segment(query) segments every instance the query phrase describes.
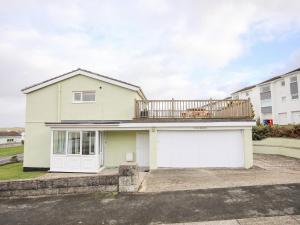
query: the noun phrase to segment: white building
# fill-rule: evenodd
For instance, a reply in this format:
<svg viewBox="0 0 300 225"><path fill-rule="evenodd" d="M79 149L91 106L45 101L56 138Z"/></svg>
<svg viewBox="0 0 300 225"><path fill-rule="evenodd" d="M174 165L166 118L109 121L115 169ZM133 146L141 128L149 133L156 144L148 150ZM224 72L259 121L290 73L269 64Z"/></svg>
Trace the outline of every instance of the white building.
<svg viewBox="0 0 300 225"><path fill-rule="evenodd" d="M22 137L22 135L17 132L13 131L0 131L0 144L6 144L21 143Z"/></svg>
<svg viewBox="0 0 300 225"><path fill-rule="evenodd" d="M255 119L260 118L261 122L265 121L270 120L275 124L285 125L288 124L300 124L300 108L299 87L298 83L300 80L300 68L299 68L285 74L277 76L255 85L244 88L231 94L232 99L245 99L250 98L254 109L255 115Z"/></svg>

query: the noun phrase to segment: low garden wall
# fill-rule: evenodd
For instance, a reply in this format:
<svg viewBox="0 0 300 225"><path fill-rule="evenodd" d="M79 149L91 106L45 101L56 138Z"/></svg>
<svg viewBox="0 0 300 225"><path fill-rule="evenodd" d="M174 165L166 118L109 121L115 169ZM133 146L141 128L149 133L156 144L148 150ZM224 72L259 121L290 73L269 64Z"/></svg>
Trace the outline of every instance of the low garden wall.
<svg viewBox="0 0 300 225"><path fill-rule="evenodd" d="M0 184L0 197L14 197L37 196L54 195L63 194L86 193L101 191L104 192L132 192L137 191L139 184L139 179L138 166L134 163L125 163L119 166L119 173L108 175L101 175L101 173L89 176L75 177L52 178L44 179L43 178L27 180L1 181Z"/></svg>
<svg viewBox="0 0 300 225"><path fill-rule="evenodd" d="M254 153L271 154L275 154L292 157L299 158L300 160L300 139L290 138L268 138L261 140L257 141L253 141L253 149Z"/></svg>

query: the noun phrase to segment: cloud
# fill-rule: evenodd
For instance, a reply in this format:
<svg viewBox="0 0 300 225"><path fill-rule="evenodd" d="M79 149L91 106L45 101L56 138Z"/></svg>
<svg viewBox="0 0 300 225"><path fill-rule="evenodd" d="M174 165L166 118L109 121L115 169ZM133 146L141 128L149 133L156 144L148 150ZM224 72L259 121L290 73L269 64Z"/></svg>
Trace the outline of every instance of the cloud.
<svg viewBox="0 0 300 225"><path fill-rule="evenodd" d="M24 96L20 93L20 89L31 84L69 71L80 67L140 85L149 98L225 98L231 91L255 80L254 76L267 70L252 68L247 68L237 71L229 67L232 62L247 53L252 46L259 42L269 42L277 38L282 38L288 33L300 31L300 18L298 14L300 7L299 1L263 1L193 1L169 0L149 1L47 1L42 3L34 0L23 2L11 0L12 1L0 1L0 67L1 71L0 80L0 108L5 109L8 103L15 111L13 115L10 110L0 110L0 126L15 125L20 125L24 114Z"/></svg>

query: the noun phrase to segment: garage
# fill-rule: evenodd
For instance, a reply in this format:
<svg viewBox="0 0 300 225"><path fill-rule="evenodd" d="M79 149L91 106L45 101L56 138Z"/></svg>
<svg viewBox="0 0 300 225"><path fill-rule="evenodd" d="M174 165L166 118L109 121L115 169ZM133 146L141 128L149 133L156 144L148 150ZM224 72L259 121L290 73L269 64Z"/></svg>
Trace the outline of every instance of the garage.
<svg viewBox="0 0 300 225"><path fill-rule="evenodd" d="M244 167L244 160L243 139L241 130L222 130L200 131L194 131L162 130L157 132L157 159L158 167L184 168L199 167Z"/></svg>

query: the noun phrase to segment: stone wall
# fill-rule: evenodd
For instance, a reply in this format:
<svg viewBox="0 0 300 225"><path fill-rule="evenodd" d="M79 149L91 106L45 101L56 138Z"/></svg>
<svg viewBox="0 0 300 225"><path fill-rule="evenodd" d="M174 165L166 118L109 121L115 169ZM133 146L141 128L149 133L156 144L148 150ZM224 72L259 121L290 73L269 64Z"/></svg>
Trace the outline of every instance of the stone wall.
<svg viewBox="0 0 300 225"><path fill-rule="evenodd" d="M138 167L136 163L130 162L125 162L119 166L119 192L134 192L138 191L139 185L138 186L139 176Z"/></svg>
<svg viewBox="0 0 300 225"><path fill-rule="evenodd" d="M254 153L269 154L274 154L286 156L290 157L299 158L300 160L300 139L288 138L268 138L258 141L253 141L253 149Z"/></svg>
<svg viewBox="0 0 300 225"><path fill-rule="evenodd" d="M98 191L107 192L134 192L138 190L139 183L138 180L138 167L136 163L125 163L119 166L119 173L108 175L101 175L101 173L89 176L75 177L52 178L42 179L44 178L25 180L3 181L0 182L0 197L16 197L35 196L54 195L63 194L86 193L94 192Z"/></svg>
<svg viewBox="0 0 300 225"><path fill-rule="evenodd" d="M102 191L113 192L118 191L118 175L107 175L103 176L99 175L99 176L70 177L66 178L46 179L20 180L0 182L0 197L25 196L53 195L61 194L80 193L86 193L96 191Z"/></svg>

